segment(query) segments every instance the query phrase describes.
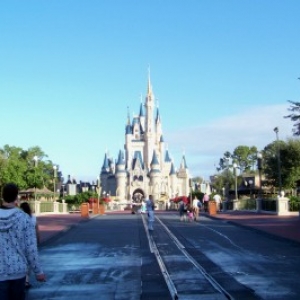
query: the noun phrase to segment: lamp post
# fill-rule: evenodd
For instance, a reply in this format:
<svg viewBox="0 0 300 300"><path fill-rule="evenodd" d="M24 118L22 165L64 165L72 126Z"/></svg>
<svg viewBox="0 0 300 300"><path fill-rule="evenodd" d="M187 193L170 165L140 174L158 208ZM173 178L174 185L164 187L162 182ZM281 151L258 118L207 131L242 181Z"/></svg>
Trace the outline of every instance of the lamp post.
<svg viewBox="0 0 300 300"><path fill-rule="evenodd" d="M99 214L99 210L100 198L100 176L97 176L97 189L98 199L97 204L98 212Z"/></svg>
<svg viewBox="0 0 300 300"><path fill-rule="evenodd" d="M282 188L281 171L281 165L280 152L279 137L278 135L279 131L278 127L275 127L274 130L275 134L276 132L276 136L277 146L276 144L277 152L277 160L278 174L279 190L279 195L281 194Z"/></svg>
<svg viewBox="0 0 300 300"><path fill-rule="evenodd" d="M53 181L53 193L54 191L53 199L55 202L55 184L57 173L57 167L55 164L53 167L54 172Z"/></svg>
<svg viewBox="0 0 300 300"><path fill-rule="evenodd" d="M36 170L38 162L38 157L36 155L33 157L34 163L34 200L36 203Z"/></svg>
<svg viewBox="0 0 300 300"><path fill-rule="evenodd" d="M225 156L225 166L227 171L226 172L226 199L227 197L226 201L229 201L229 158L226 158Z"/></svg>
<svg viewBox="0 0 300 300"><path fill-rule="evenodd" d="M253 180L251 179L247 182L249 182L250 188L250 197L252 200L253 193L253 189L252 191L253 185Z"/></svg>
<svg viewBox="0 0 300 300"><path fill-rule="evenodd" d="M257 165L259 176L259 198L261 198L262 194L262 178L261 174L262 168L262 154L263 153L259 152L257 154Z"/></svg>
<svg viewBox="0 0 300 300"><path fill-rule="evenodd" d="M234 162L233 166L235 178L235 200L238 200L237 184L237 171L238 165L235 163Z"/></svg>

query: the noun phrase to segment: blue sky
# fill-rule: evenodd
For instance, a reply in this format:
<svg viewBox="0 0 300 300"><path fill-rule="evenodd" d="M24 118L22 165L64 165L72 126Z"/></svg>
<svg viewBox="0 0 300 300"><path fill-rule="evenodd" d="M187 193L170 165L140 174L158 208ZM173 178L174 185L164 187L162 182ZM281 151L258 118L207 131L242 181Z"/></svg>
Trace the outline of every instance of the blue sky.
<svg viewBox="0 0 300 300"><path fill-rule="evenodd" d="M158 101L165 140L177 168L184 152L191 175L207 177L215 173L215 166L225 151L232 151L238 145L256 146L261 149L276 138L273 128L278 126L280 139L285 139L291 136L293 122L282 117L288 114L288 100L300 101L300 38L300 2L296 0L279 1L273 0L215 1L185 0L144 0L78 1L74 0L28 1L1 0L0 5L0 148L6 144L27 148L38 145L58 165L65 176L69 174L80 180L93 180L99 174L106 148L114 159L123 145L128 106L131 114L138 113L141 93L145 97L147 82L147 71L150 64L153 90Z"/></svg>

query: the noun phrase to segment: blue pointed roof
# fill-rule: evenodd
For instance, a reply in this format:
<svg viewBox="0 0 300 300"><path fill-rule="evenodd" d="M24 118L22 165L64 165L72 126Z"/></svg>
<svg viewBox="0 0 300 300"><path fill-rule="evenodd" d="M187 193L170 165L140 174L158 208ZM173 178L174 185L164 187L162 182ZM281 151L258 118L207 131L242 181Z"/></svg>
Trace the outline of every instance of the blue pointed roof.
<svg viewBox="0 0 300 300"><path fill-rule="evenodd" d="M157 106L156 117L156 122L160 121L160 118L159 109Z"/></svg>
<svg viewBox="0 0 300 300"><path fill-rule="evenodd" d="M143 170L144 168L144 163L142 159L142 155L141 151L136 151L135 150L133 159L132 164L132 169L134 169L136 165L137 161L139 161L142 167Z"/></svg>
<svg viewBox="0 0 300 300"><path fill-rule="evenodd" d="M109 163L107 155L107 153L105 153L105 155L102 168L102 173L108 172L107 171L109 167Z"/></svg>
<svg viewBox="0 0 300 300"><path fill-rule="evenodd" d="M140 117L144 117L145 116L144 113L143 109L143 105L141 102L140 107L140 111L139 115Z"/></svg>
<svg viewBox="0 0 300 300"><path fill-rule="evenodd" d="M185 155L183 155L182 160L182 165L184 169L188 169L186 162Z"/></svg>
<svg viewBox="0 0 300 300"><path fill-rule="evenodd" d="M169 155L169 151L167 150L166 149L165 156L165 162L171 162L171 159Z"/></svg>
<svg viewBox="0 0 300 300"><path fill-rule="evenodd" d="M162 136L161 134L160 141L160 142L164 142L163 134Z"/></svg>
<svg viewBox="0 0 300 300"><path fill-rule="evenodd" d="M130 124L127 124L125 128L125 133L128 134L132 134L132 128Z"/></svg>
<svg viewBox="0 0 300 300"><path fill-rule="evenodd" d="M140 122L139 117L135 116L132 121L132 127L136 124L140 124Z"/></svg>
<svg viewBox="0 0 300 300"><path fill-rule="evenodd" d="M132 132L132 128L130 122L129 108L127 107L128 112L127 113L127 123L125 129L125 134L131 134Z"/></svg>
<svg viewBox="0 0 300 300"><path fill-rule="evenodd" d="M124 155L122 150L119 151L118 159L116 165L125 165Z"/></svg>
<svg viewBox="0 0 300 300"><path fill-rule="evenodd" d="M174 165L172 161L171 166L171 167L169 175L175 175L176 174L175 171Z"/></svg>
<svg viewBox="0 0 300 300"><path fill-rule="evenodd" d="M153 150L153 154L152 158L151 165L159 165L158 159L156 154L155 150Z"/></svg>

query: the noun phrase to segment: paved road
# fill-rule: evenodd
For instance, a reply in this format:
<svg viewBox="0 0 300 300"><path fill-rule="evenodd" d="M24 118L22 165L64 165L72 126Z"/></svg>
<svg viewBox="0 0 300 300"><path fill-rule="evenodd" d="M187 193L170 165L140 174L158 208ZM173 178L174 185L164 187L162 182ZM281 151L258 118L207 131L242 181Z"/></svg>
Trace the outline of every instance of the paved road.
<svg viewBox="0 0 300 300"><path fill-rule="evenodd" d="M171 299L169 292L154 255L150 251L146 233L140 215L122 214L103 215L81 222L79 215L70 217L68 225L64 227L63 221L57 222L61 218L54 216L47 216L48 225L52 222L53 227L49 226L40 254L47 278L47 283L36 283L32 278L33 288L28 291L27 300L38 299L87 299ZM300 294L298 280L300 273L300 244L296 242L261 233L255 230L237 226L223 219L214 219L202 216L200 222L194 223L186 223L180 222L176 213L157 213L157 215L171 230L185 247L209 273L238 299L298 299ZM164 238L161 230L155 230L152 235L153 239L157 241L163 251L168 252L168 247L164 242ZM176 270L178 265L175 259L171 266ZM44 220L43 231L47 229L46 220L43 216ZM71 230L65 231L68 226L72 226ZM61 229L62 233L57 234Z"/></svg>
<svg viewBox="0 0 300 300"><path fill-rule="evenodd" d="M182 244L184 244L186 249L205 269L209 273L236 299L299 299L300 291L299 279L300 271L300 243L290 240L279 238L274 235L263 234L259 231L250 228L238 226L225 220L202 217L200 223L181 223L170 215L162 215L161 219L166 223Z"/></svg>

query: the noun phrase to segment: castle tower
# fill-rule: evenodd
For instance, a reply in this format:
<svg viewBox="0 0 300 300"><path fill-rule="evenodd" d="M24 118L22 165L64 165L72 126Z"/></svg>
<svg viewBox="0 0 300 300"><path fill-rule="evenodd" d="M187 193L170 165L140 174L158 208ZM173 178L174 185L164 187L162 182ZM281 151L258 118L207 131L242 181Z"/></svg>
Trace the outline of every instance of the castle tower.
<svg viewBox="0 0 300 300"><path fill-rule="evenodd" d="M146 115L145 122L145 141L144 156L144 160L145 164L149 170L151 159L154 148L155 135L153 123L153 118L154 98L150 78L150 72L149 70L148 77L148 83L147 94L145 100Z"/></svg>
<svg viewBox="0 0 300 300"><path fill-rule="evenodd" d="M160 195L160 185L161 173L159 163L155 150L154 149L151 162L150 175L150 182L152 187L152 191L149 191L152 193L153 197L154 200L158 200Z"/></svg>
<svg viewBox="0 0 300 300"><path fill-rule="evenodd" d="M126 198L126 177L125 162L123 154L123 153L120 149L119 153L118 158L116 165L116 184L117 188L116 193L116 197L120 200L125 200Z"/></svg>

